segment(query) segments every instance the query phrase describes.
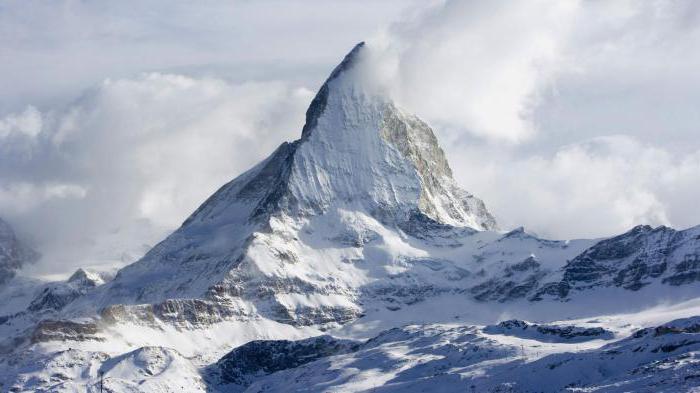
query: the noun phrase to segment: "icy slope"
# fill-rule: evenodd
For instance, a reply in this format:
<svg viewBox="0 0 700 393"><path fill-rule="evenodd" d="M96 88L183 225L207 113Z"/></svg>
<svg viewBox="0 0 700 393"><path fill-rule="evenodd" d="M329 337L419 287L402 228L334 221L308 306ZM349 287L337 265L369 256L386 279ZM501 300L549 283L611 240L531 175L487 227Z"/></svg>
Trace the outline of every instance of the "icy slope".
<svg viewBox="0 0 700 393"><path fill-rule="evenodd" d="M599 286L616 286L635 291L639 290L655 282L660 282L674 287L700 281L700 226L683 231L679 231L663 226L655 228L648 226L639 226L626 233L600 242L568 263L564 269L563 285L576 290L593 288Z"/></svg>

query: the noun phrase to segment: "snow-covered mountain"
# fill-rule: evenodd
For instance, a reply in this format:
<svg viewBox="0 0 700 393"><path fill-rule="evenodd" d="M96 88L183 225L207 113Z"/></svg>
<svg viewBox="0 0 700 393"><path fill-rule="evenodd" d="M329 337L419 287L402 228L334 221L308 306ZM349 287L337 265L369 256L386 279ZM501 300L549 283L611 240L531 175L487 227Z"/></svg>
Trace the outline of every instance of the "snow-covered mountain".
<svg viewBox="0 0 700 393"><path fill-rule="evenodd" d="M332 386L333 391L410 392L592 392L668 392L697 391L700 366L700 320L696 317L677 320L659 326L636 331L629 337L610 343L598 339L594 344L583 345L561 344L563 348L542 345L534 346L527 340L513 340L509 342L474 326L414 325L388 330L376 337L360 344L351 352L328 357L259 378L247 388L249 392L279 392L324 390L307 388Z"/></svg>
<svg viewBox="0 0 700 393"><path fill-rule="evenodd" d="M482 201L459 187L432 130L425 122L397 107L372 81L365 57L368 49L359 43L333 71L310 104L300 140L280 145L268 158L218 190L175 231L136 262L120 270L115 277L81 269L64 282L38 283L17 277L0 290L0 297L12 300L0 305L0 388L15 391L98 391L101 377L106 391L408 391L441 387L442 391L558 391L581 388L616 391L668 383L677 390L700 385L695 379L696 319L663 323L700 312L700 226L682 231L641 226L609 239L560 241L540 239L522 228L501 232ZM633 333L654 326L665 334ZM659 309L660 301L675 305Z"/></svg>
<svg viewBox="0 0 700 393"><path fill-rule="evenodd" d="M24 264L33 262L37 260L39 256L37 252L18 240L13 230L10 225L0 218L0 286L10 281Z"/></svg>
<svg viewBox="0 0 700 393"><path fill-rule="evenodd" d="M110 317L121 318L135 305L168 303L168 307L192 309L203 303L216 315L201 315L204 319L225 317L263 315L275 320L307 325L350 321L363 313L358 304L362 289L375 280L374 273L349 261L366 260L377 266L397 264L396 257L417 258L428 256L429 252L410 245L403 237L428 238L424 243L429 246L447 241L457 244L456 238L481 230L495 228L495 222L481 200L459 188L453 179L450 167L431 129L416 117L403 112L372 88L364 85L360 63L363 43L354 48L334 71L311 103L301 139L292 143L284 143L266 160L221 188L187 219L181 227L138 262L121 270L115 279L96 294L99 308L107 307ZM388 241L403 243L408 252L401 256ZM381 244L392 256L375 249ZM84 303L77 303L76 311L85 309Z"/></svg>

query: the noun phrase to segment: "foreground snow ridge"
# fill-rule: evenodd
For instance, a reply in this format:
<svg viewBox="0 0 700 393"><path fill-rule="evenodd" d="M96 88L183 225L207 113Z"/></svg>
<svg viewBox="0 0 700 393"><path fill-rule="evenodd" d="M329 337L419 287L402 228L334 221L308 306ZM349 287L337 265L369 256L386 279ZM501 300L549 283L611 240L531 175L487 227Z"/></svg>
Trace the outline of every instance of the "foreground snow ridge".
<svg viewBox="0 0 700 393"><path fill-rule="evenodd" d="M142 347L122 355L113 356L100 352L70 349L45 355L34 354L23 358L25 365L16 375L10 391L99 391L100 383L107 392L143 392L206 391L237 392L342 391L421 392L430 391L453 392L474 391L485 392L589 392L694 391L700 377L700 317L692 317L636 331L629 336L610 343L595 342L584 346L569 344L553 344L533 338L506 340L477 326L446 324L412 325L387 330L368 340L344 340L325 335L298 341L278 340L252 341L235 349L213 364L203 367L175 350L162 347Z"/></svg>
<svg viewBox="0 0 700 393"><path fill-rule="evenodd" d="M0 259L0 295L7 301L0 305L0 391L153 392L197 391L250 392L329 391L562 392L691 391L700 385L697 363L700 305L700 227L683 230L639 226L609 239L563 241L540 239L522 228L501 232L482 200L460 188L430 126L396 106L368 76L367 47L359 43L335 69L310 104L300 140L280 145L267 159L220 188L173 233L136 262L113 275L81 269L64 282L40 282L15 274L21 263L13 237L0 250L14 259Z"/></svg>

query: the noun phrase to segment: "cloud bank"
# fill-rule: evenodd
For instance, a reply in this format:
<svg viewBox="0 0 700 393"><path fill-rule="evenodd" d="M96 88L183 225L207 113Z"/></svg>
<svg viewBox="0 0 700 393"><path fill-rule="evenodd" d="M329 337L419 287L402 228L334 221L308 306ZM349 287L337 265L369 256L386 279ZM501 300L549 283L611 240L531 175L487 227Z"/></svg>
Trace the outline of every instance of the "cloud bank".
<svg viewBox="0 0 700 393"><path fill-rule="evenodd" d="M551 155L534 154L518 158L493 147L469 147L451 148L453 166L458 168L456 175L462 183L472 185L471 189L484 196L490 208L497 212L502 225L506 228L524 225L538 234L552 238L594 238L622 233L637 224L666 225L682 228L700 224L700 213L694 207L700 187L697 181L700 177L700 150L680 156L624 135L597 138L561 147ZM460 170L465 168L478 168L478 170Z"/></svg>
<svg viewBox="0 0 700 393"><path fill-rule="evenodd" d="M399 102L438 124L458 127L481 137L496 138L511 142L518 142L530 136L535 130L528 117L536 102L535 92L549 79L561 60L561 52L578 7L576 2L538 1L522 3L496 1L492 2L448 1L429 10L413 20L397 24L374 40L377 62L384 69L394 96Z"/></svg>
<svg viewBox="0 0 700 393"><path fill-rule="evenodd" d="M372 59L382 81L402 105L424 117L437 128L458 177L466 188L484 198L506 228L521 225L551 237L592 237L616 234L638 224L686 226L700 224L700 214L694 213L692 198L700 192L700 166L700 114L695 103L700 102L700 54L692 48L700 48L700 5L693 1L613 2L539 0L525 3L506 2L446 1L413 18L395 24L374 40Z"/></svg>
<svg viewBox="0 0 700 393"><path fill-rule="evenodd" d="M149 73L136 78L107 80L82 96L80 100L61 110L41 112L31 107L0 120L0 211L36 238L53 264L61 266L76 258L102 236L117 231L130 231L135 226L150 226L154 230L136 245L156 241L169 229L176 228L193 209L221 185L259 161L285 140L295 139L303 122L303 113L312 95L312 91L293 87L281 82L257 82L233 84L217 79L188 77L180 75ZM73 250L64 244L76 245Z"/></svg>

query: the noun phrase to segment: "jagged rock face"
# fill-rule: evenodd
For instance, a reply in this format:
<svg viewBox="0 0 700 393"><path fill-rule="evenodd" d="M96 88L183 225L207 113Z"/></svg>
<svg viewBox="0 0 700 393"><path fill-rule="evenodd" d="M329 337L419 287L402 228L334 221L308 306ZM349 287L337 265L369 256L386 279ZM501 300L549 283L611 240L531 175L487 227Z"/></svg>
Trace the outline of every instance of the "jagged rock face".
<svg viewBox="0 0 700 393"><path fill-rule="evenodd" d="M477 229L496 229L496 222L481 200L463 190L454 182L451 168L433 132L428 125L418 118L404 112L392 105L388 105L384 113L381 128L381 136L387 141L412 163L416 170L422 184L419 202L418 211L437 222L458 226L466 226Z"/></svg>
<svg viewBox="0 0 700 393"><path fill-rule="evenodd" d="M604 339L608 340L614 338L614 333L601 327L582 327L571 325L557 325L533 324L520 320L508 320L495 325L486 326L483 331L490 334L498 334L536 340L544 342L581 342Z"/></svg>
<svg viewBox="0 0 700 393"><path fill-rule="evenodd" d="M37 324L30 337L31 343L35 343L51 341L74 341L97 340L104 340L96 334L98 334L98 327L93 323L81 323L69 321L63 321L43 320Z"/></svg>
<svg viewBox="0 0 700 393"><path fill-rule="evenodd" d="M82 296L92 289L104 284L105 280L100 274L87 271L83 269L78 269L66 282L55 282L46 284L36 297L31 301L28 307L28 311L35 313L49 313L61 310L67 305L77 298Z"/></svg>
<svg viewBox="0 0 700 393"><path fill-rule="evenodd" d="M613 286L636 291L656 281L673 286L688 284L700 281L700 228L696 227L683 231L679 231L666 227L653 228L649 226L638 226L626 233L600 242L572 260L564 268L564 273L561 285L575 290L586 289L602 286Z"/></svg>
<svg viewBox="0 0 700 393"><path fill-rule="evenodd" d="M437 222L457 226L467 226L477 229L494 229L495 221L481 201L456 186L449 165L431 129L419 119L400 110L371 86L365 87L361 63L362 47L360 43L334 72L314 100L308 114L303 136L294 156L292 172L289 179L290 193L287 204L296 203L302 211L324 212L334 207L365 211L383 222L400 224L407 221L413 212L419 212Z"/></svg>
<svg viewBox="0 0 700 393"><path fill-rule="evenodd" d="M12 228L4 221L0 218L0 285L2 285L14 277L16 273L24 264L33 262L39 257L38 253L18 241Z"/></svg>
<svg viewBox="0 0 700 393"><path fill-rule="evenodd" d="M433 391L448 392L539 392L554 393L571 391L632 392L695 392L698 387L697 375L700 368L698 325L698 316L642 330L626 338L575 353L563 349L560 353L540 355L553 336L548 333L532 335L519 342L495 340L496 336L490 334L486 336L478 329L470 326L418 325L388 330L364 344L354 351L317 360L298 367L259 377L247 390L255 392L324 391L356 391L413 392ZM598 330L569 326L556 331L563 334L597 334ZM505 329L520 330L525 326L533 327L520 321L509 321L500 326Z"/></svg>
<svg viewBox="0 0 700 393"><path fill-rule="evenodd" d="M77 287L86 288L91 288L96 287L105 283L109 278L107 274L102 273L98 273L79 268L69 278L67 282Z"/></svg>
<svg viewBox="0 0 700 393"><path fill-rule="evenodd" d="M319 336L297 341L279 340L262 340L249 342L235 349L223 357L215 364L213 372L218 376L218 384L225 385L233 384L244 387L249 385L256 379L275 372L295 368L322 358L352 351L360 347L356 341L336 339L330 336Z"/></svg>
<svg viewBox="0 0 700 393"><path fill-rule="evenodd" d="M476 300L506 302L522 299L536 300L532 295L543 291L543 286L553 279L561 277L560 269L566 261L572 259L596 242L579 240L569 242L540 239L524 231L524 228L519 228L505 234L492 243L480 248L480 253L474 255L475 265L487 267L491 266L490 270L481 270L476 274L483 277L469 288L469 292Z"/></svg>
<svg viewBox="0 0 700 393"><path fill-rule="evenodd" d="M475 299L482 301L495 300L502 302L518 299L525 297L533 290L538 287L542 279L547 276L548 272L542 269L540 264L535 256L532 255L519 262L505 266L502 273L471 288L470 292L474 295Z"/></svg>
<svg viewBox="0 0 700 393"><path fill-rule="evenodd" d="M507 301L525 297L533 302L545 299L570 299L579 291L605 287L637 291L651 284L677 286L700 282L700 226L681 231L665 227L638 226L624 234L597 242L579 253L562 258L563 266L554 270L544 269L534 255L518 263L506 265L499 274L491 274L489 278L471 288L471 292L478 301ZM568 247L568 243L541 240L530 236L531 241L540 243L540 247ZM505 235L500 241L529 237L521 229Z"/></svg>

